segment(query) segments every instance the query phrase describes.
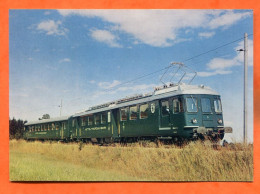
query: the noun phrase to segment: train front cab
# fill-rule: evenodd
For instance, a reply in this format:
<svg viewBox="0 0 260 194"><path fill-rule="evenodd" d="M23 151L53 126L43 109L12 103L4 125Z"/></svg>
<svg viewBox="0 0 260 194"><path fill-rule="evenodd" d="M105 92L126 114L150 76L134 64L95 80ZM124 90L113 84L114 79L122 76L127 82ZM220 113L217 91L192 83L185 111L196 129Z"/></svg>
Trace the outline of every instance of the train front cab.
<svg viewBox="0 0 260 194"><path fill-rule="evenodd" d="M228 127L224 127L222 109L220 96L216 95L196 94L191 95L182 95L160 101L161 112L160 121L160 128L161 132L166 131L170 128L172 133L173 131L173 136L186 139L209 138L214 140L223 139L225 133L232 133L232 128Z"/></svg>

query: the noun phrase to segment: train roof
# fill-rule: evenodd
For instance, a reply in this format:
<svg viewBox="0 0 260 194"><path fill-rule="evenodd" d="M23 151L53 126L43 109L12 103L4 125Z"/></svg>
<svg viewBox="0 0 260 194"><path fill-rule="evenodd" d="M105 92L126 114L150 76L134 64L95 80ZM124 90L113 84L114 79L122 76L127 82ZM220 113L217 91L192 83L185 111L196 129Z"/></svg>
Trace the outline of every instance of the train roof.
<svg viewBox="0 0 260 194"><path fill-rule="evenodd" d="M159 88L155 88L155 91L149 94L139 95L138 95L131 97L124 98L119 100L107 103L92 107L89 109L83 112L74 114L73 117L75 117L87 115L99 112L101 112L132 105L144 103L164 98L180 95L187 94L192 94L190 95L197 94L218 95L220 95L218 93L210 88L203 85L187 85L183 83L181 84L175 85L163 86Z"/></svg>
<svg viewBox="0 0 260 194"><path fill-rule="evenodd" d="M69 120L67 119L71 116L61 116L63 117L59 117L48 119L44 119L30 122L26 123L25 122L25 126L39 124L54 122L61 121Z"/></svg>

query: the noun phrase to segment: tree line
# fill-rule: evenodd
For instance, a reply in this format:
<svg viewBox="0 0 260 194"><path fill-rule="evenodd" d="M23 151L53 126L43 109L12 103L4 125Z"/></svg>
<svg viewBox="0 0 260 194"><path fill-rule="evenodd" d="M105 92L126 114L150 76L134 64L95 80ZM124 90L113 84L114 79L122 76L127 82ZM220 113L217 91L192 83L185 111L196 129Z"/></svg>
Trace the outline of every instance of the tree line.
<svg viewBox="0 0 260 194"><path fill-rule="evenodd" d="M9 117L9 139L18 139L23 138L24 128L24 124L28 121L24 121L20 119L16 120L15 118L11 119Z"/></svg>
<svg viewBox="0 0 260 194"><path fill-rule="evenodd" d="M23 138L23 135L25 131L24 130L24 126L25 126L24 124L28 122L26 120L24 121L20 119L16 120L13 116L13 119L10 119L9 117L9 139L19 139ZM38 120L49 119L50 119L50 115L48 114L44 114L41 119L40 117Z"/></svg>

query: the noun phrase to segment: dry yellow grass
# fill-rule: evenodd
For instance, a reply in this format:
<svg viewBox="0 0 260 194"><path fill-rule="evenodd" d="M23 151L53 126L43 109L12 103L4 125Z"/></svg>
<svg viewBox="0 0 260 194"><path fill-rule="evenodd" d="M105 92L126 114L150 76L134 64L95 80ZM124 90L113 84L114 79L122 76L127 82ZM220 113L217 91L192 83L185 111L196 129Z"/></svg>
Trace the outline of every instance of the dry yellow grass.
<svg viewBox="0 0 260 194"><path fill-rule="evenodd" d="M207 142L192 142L181 148L173 145L167 146L161 145L157 147L152 143L145 147L138 144L130 144L124 147L118 145L114 146L104 147L93 145L77 143L70 143L66 144L54 142L29 142L12 140L10 143L10 152L11 153L10 162L14 165L10 165L10 176L12 180L19 180L15 174L23 173L19 171L19 158L14 156L18 154L28 155L37 154L46 157L55 162L59 161L67 163L68 166L72 164L82 168L95 169L95 173L104 172L114 173L113 181L136 181L140 180L155 181L253 181L253 149L252 145L247 145L237 144L227 147L218 147L218 149L213 149L211 144ZM69 180L60 176L66 176L66 174L56 175L48 180ZM94 181L101 180L109 180L109 179L96 175ZM26 171L26 166L20 169L22 171ZM40 163L40 158L34 161ZM66 165L62 165L62 168L66 168ZM71 180L79 180L72 177ZM83 176L80 180L84 180ZM76 178L78 176L74 173ZM86 180L88 182L91 178Z"/></svg>

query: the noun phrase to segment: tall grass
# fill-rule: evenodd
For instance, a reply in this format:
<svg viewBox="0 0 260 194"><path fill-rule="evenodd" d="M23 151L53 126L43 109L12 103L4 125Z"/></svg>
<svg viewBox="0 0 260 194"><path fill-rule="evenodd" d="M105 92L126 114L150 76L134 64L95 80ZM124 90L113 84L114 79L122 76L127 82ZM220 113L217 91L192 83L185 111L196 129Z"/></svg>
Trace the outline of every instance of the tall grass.
<svg viewBox="0 0 260 194"><path fill-rule="evenodd" d="M113 178L113 180L136 180L159 181L253 181L253 149L252 145L233 144L233 146L213 148L210 143L192 142L181 148L173 145L167 146L161 145L157 146L153 144L143 146L138 143L125 146L116 145L107 147L78 143L70 143L66 144L60 143L42 142L29 142L12 140L10 143L10 150L11 156L17 154L23 154L29 157L33 154L38 154L48 158L54 162L61 161L69 164L77 165L82 168L94 169L100 172L106 172L118 174L119 176ZM16 173L20 170L14 165L10 167L10 175L11 179L17 180ZM10 163L19 162L19 158L10 157ZM64 180L64 178L55 176L52 180ZM105 180L97 176L94 180ZM39 165L44 165L44 163L39 163ZM62 173L60 176L64 176ZM123 177L129 177L129 179ZM72 178L71 180L76 180Z"/></svg>

